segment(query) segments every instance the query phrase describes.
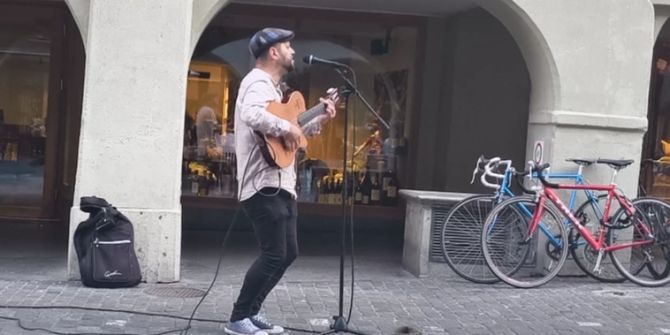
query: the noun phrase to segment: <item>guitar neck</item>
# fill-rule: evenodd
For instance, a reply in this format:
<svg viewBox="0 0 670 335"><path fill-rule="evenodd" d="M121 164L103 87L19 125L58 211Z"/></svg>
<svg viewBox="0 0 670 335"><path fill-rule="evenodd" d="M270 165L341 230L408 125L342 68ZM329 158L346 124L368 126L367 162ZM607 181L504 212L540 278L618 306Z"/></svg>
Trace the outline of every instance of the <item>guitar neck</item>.
<svg viewBox="0 0 670 335"><path fill-rule="evenodd" d="M325 109L324 104L322 103L317 104L317 105L302 113L298 116L298 124L302 127L316 117L324 113Z"/></svg>

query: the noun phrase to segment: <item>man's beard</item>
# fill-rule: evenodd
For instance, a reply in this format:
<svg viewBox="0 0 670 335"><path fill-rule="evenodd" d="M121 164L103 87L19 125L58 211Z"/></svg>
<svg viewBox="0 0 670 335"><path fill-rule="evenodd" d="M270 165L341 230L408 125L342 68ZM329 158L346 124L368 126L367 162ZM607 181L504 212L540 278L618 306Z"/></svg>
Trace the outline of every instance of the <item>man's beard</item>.
<svg viewBox="0 0 670 335"><path fill-rule="evenodd" d="M295 66L293 61L291 60L287 60L282 66L286 74L294 71L295 70Z"/></svg>

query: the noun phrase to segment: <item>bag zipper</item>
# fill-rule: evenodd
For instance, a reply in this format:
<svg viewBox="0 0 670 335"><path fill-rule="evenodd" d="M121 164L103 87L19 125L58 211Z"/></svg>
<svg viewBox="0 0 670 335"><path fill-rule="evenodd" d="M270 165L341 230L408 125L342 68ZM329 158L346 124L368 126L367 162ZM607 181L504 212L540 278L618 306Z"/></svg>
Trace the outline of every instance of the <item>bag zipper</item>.
<svg viewBox="0 0 670 335"><path fill-rule="evenodd" d="M99 247L100 244L105 245L110 245L127 244L131 243L131 240L126 240L106 241L101 241L96 237L94 241L92 242L97 246L95 247Z"/></svg>

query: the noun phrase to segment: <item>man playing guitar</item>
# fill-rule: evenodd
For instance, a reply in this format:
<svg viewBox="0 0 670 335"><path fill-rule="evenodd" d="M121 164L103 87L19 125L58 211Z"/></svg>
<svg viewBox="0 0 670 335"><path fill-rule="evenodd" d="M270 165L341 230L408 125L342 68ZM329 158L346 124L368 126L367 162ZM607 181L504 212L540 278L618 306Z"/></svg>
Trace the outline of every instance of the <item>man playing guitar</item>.
<svg viewBox="0 0 670 335"><path fill-rule="evenodd" d="M235 136L239 186L238 194L244 210L252 222L256 238L262 252L247 272L240 293L225 329L226 334L243 335L283 334L283 328L272 324L259 314L263 302L268 294L282 277L285 271L298 255L297 236L296 173L293 160L285 167L271 165L262 155L260 147L267 144L257 134L281 139L286 149L294 153L306 136L312 136L319 133L323 124L335 117L336 111L332 98L322 99L323 113L301 127L298 123L284 119L268 111L272 104L281 103L282 95L279 85L282 76L294 70L294 52L290 43L295 34L291 31L277 28L266 28L257 32L250 40L249 49L256 60L255 66L241 82L235 110Z"/></svg>

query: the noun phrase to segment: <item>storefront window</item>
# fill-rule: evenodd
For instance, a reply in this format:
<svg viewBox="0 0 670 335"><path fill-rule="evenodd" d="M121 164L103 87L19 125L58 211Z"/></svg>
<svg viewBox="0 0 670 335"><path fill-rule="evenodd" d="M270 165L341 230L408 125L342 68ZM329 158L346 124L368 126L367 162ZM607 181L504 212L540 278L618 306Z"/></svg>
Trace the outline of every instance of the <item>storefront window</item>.
<svg viewBox="0 0 670 335"><path fill-rule="evenodd" d="M235 102L230 100L230 95L239 84L239 80L231 71L227 64L214 62L198 61L193 61L190 68L187 92L187 104L185 122L185 127L183 175L182 187L185 194L204 196L232 197L235 193L235 159L231 117Z"/></svg>
<svg viewBox="0 0 670 335"><path fill-rule="evenodd" d="M9 27L0 27L0 206L41 207L44 182L44 173L46 136L47 132L45 123L47 118L49 70L50 66L50 41L47 35L31 29L7 26Z"/></svg>
<svg viewBox="0 0 670 335"><path fill-rule="evenodd" d="M363 205L380 205L395 206L397 202L397 189L402 183L405 152L404 138L411 112L418 28L410 26L387 28L387 24L375 23L375 16L371 14L365 22L338 22L337 18L328 21L309 18L308 12L301 18L287 19L280 25L270 17L241 16L223 9L219 19L215 18L198 45L190 69L185 135L183 191L186 196L234 197L237 189L233 138L232 134L234 107L239 81L254 65L248 50L248 40L255 31L266 26L278 26L296 31L292 45L295 50L296 71L285 77L287 88L285 96L295 89L303 94L309 107L315 105L330 87L342 88L344 82L331 67L316 65L308 66L302 63L303 56L310 54L348 64L355 70L358 89L391 128L388 129L372 115L355 95L339 101L337 118L326 125L319 136L310 139L307 150L297 155L298 194L301 202L335 204L343 201L341 194L349 194L352 202ZM343 190L344 178L357 185L355 189ZM342 172L344 159L350 163L346 174ZM347 146L347 158L343 155Z"/></svg>

